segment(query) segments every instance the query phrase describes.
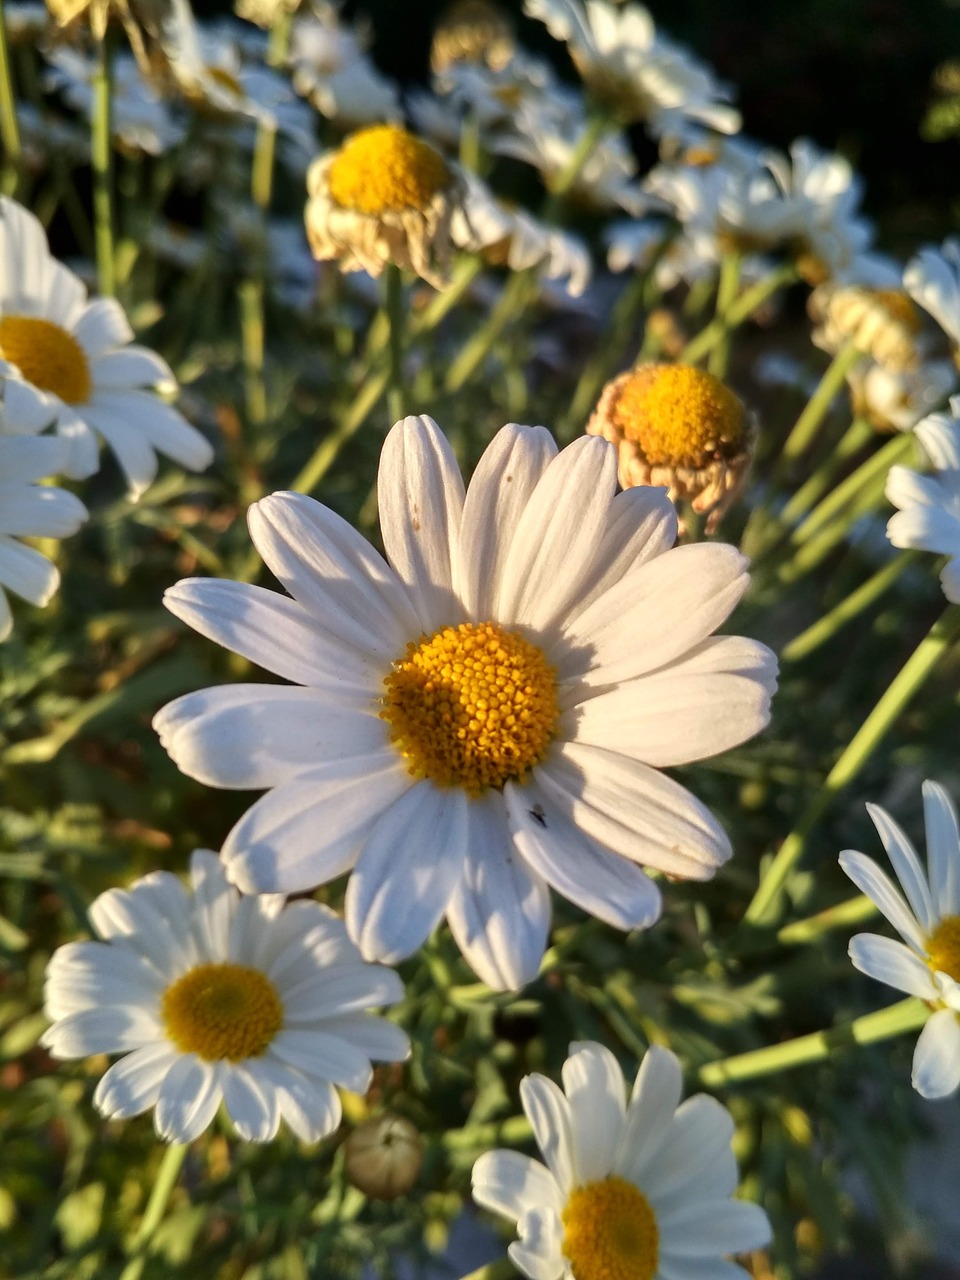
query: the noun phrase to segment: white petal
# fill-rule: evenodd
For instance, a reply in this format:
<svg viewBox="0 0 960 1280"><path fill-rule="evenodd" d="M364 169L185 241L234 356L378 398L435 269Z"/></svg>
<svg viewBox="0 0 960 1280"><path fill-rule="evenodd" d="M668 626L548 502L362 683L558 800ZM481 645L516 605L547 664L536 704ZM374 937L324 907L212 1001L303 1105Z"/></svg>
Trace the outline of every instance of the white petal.
<svg viewBox="0 0 960 1280"><path fill-rule="evenodd" d="M934 928L937 922L929 887L923 869L911 843L896 822L881 807L867 803L866 808L879 834L911 908L921 926L928 932Z"/></svg>
<svg viewBox="0 0 960 1280"><path fill-rule="evenodd" d="M570 1108L565 1096L556 1084L546 1077L536 1073L523 1078L520 1083L520 1096L523 1109L531 1124L535 1140L565 1200L575 1184Z"/></svg>
<svg viewBox="0 0 960 1280"><path fill-rule="evenodd" d="M156 1104L163 1079L177 1058L176 1050L165 1040L140 1047L113 1064L99 1081L93 1097L94 1104L101 1114L110 1119L124 1119L138 1115Z"/></svg>
<svg viewBox="0 0 960 1280"><path fill-rule="evenodd" d="M326 1080L362 1095L369 1089L372 1077L371 1062L360 1050L339 1037L312 1030L305 1030L285 1027L270 1044L270 1053L311 1077Z"/></svg>
<svg viewBox="0 0 960 1280"><path fill-rule="evenodd" d="M879 909L886 918L898 931L906 942L919 953L924 953L926 948L926 933L920 926L901 895L886 874L870 859L863 854L852 850L843 850L839 857L839 864L846 874Z"/></svg>
<svg viewBox="0 0 960 1280"><path fill-rule="evenodd" d="M423 416L405 418L394 426L386 438L381 455L378 479L378 498L382 538L389 561L408 590L424 633L431 634L446 625L459 623L463 610L455 594L454 576L459 562L459 526L464 500L464 488L457 461L448 442L432 419Z"/></svg>
<svg viewBox="0 0 960 1280"><path fill-rule="evenodd" d="M276 1091L269 1085L267 1077L259 1077L257 1058L244 1063L222 1063L220 1068L224 1103L238 1134L247 1141L264 1142L272 1140L276 1136L280 1119L280 1110Z"/></svg>
<svg viewBox="0 0 960 1280"><path fill-rule="evenodd" d="M163 1034L155 1010L128 1004L81 1010L58 1020L44 1033L41 1042L55 1058L68 1059L103 1053L126 1053L156 1041Z"/></svg>
<svg viewBox="0 0 960 1280"><path fill-rule="evenodd" d="M231 880L244 892L299 892L327 882L351 868L368 833L380 815L411 788L412 781L399 754L392 750L346 760L335 760L304 773L267 793L249 809L227 836L221 853Z"/></svg>
<svg viewBox="0 0 960 1280"><path fill-rule="evenodd" d="M115 456L126 479L132 500L136 502L155 480L159 466L157 454L148 437L136 429L126 413L92 403L84 407L84 420L104 437Z"/></svg>
<svg viewBox="0 0 960 1280"><path fill-rule="evenodd" d="M187 1143L199 1136L211 1123L222 1098L220 1064L205 1062L192 1054L178 1058L162 1082L154 1116L157 1135L169 1142Z"/></svg>
<svg viewBox="0 0 960 1280"><path fill-rule="evenodd" d="M90 303L73 329L73 335L83 348L88 358L93 358L110 348L127 344L133 340L134 336L122 307L113 298L98 298Z"/></svg>
<svg viewBox="0 0 960 1280"><path fill-rule="evenodd" d="M472 1172L472 1195L476 1203L489 1210L517 1222L527 1213L538 1208L549 1207L560 1217L563 1211L563 1199L555 1179L543 1164L517 1152L502 1150L486 1152L474 1164Z"/></svg>
<svg viewBox="0 0 960 1280"><path fill-rule="evenodd" d="M695 1095L679 1105L666 1134L655 1149L642 1150L634 1163L638 1184L648 1197L655 1208L661 1197L666 1198L697 1174L703 1165L724 1159L729 1150L734 1131L733 1121L728 1111L717 1100L705 1095Z"/></svg>
<svg viewBox="0 0 960 1280"><path fill-rule="evenodd" d="M326 1018L399 1001L403 996L403 984L395 971L387 967L359 961L355 963L342 962L307 976L292 984L285 978L281 985L281 997L285 1007L286 1025L327 1032Z"/></svg>
<svg viewBox="0 0 960 1280"><path fill-rule="evenodd" d="M643 1171L655 1158L672 1125L674 1114L679 1104L682 1092L682 1071L676 1055L659 1045L651 1045L644 1056L637 1075L614 1163L614 1169L630 1182L637 1183Z"/></svg>
<svg viewBox="0 0 960 1280"><path fill-rule="evenodd" d="M849 956L855 968L873 978L906 993L926 999L935 999L936 991L930 969L915 953L902 943L878 935L868 934L858 934L849 941Z"/></svg>
<svg viewBox="0 0 960 1280"><path fill-rule="evenodd" d="M343 921L322 904L311 902L294 902L288 904L278 921L270 927L281 943L256 949L262 959L260 963L275 984L290 987L329 969L333 965L360 966L363 962L359 952L348 936ZM292 916L298 921L295 932L281 931L279 927Z"/></svg>
<svg viewBox="0 0 960 1280"><path fill-rule="evenodd" d="M478 976L494 990L518 989L537 976L544 951L550 922L550 894L543 880L517 855L507 824L503 798L495 793L468 802L468 851L462 875L447 905L448 922L458 946Z"/></svg>
<svg viewBox="0 0 960 1280"><path fill-rule="evenodd" d="M92 380L96 387L121 389L158 386L175 387L176 381L166 361L156 353L142 346L130 345L121 350L99 355L90 361L90 369Z"/></svg>
<svg viewBox="0 0 960 1280"><path fill-rule="evenodd" d="M613 1169L616 1150L623 1127L625 1112L625 1088L623 1075L615 1057L609 1049L595 1042L584 1042L570 1045L571 1052L562 1069L563 1082L570 1109L574 1174L578 1186L605 1178Z"/></svg>
<svg viewBox="0 0 960 1280"><path fill-rule="evenodd" d="M345 914L348 930L366 959L392 963L411 954L422 944L442 917L465 864L468 840L467 797L461 789L439 789L430 781L414 783L373 824L346 889Z"/></svg>
<svg viewBox="0 0 960 1280"><path fill-rule="evenodd" d="M512 1242L508 1247L508 1253L512 1262L532 1280L556 1280L567 1273L568 1269L561 1252L563 1235L561 1223L553 1209L533 1209L520 1220L518 1228L522 1243Z"/></svg>
<svg viewBox="0 0 960 1280"><path fill-rule="evenodd" d="M231 923L239 897L237 891L228 883L223 865L215 853L205 850L195 850L190 861L191 880L194 893L194 921L202 951L206 959L217 962L225 961L229 954L229 943Z"/></svg>
<svg viewBox="0 0 960 1280"><path fill-rule="evenodd" d="M952 1009L941 1009L932 1015L923 1028L914 1053L912 1077L913 1086L925 1099L939 1099L953 1094L960 1083L960 1017Z"/></svg>
<svg viewBox="0 0 960 1280"><path fill-rule="evenodd" d="M48 964L44 988L46 1015L55 1020L77 1011L127 1004L141 1004L148 1007L157 1005L165 981L150 964L129 946L88 941L67 944L58 948Z"/></svg>
<svg viewBox="0 0 960 1280"><path fill-rule="evenodd" d="M742 1253L765 1246L771 1240L771 1228L766 1214L758 1205L742 1201L724 1199L712 1202L690 1204L676 1212L671 1219L664 1223L660 1249L665 1257L703 1257L715 1254Z"/></svg>
<svg viewBox="0 0 960 1280"><path fill-rule="evenodd" d="M99 935L106 940L119 939L142 955L161 976L168 978L173 973L181 973L199 960L193 935L182 927L193 907L184 887L176 877L166 872L154 872L138 881L130 890L111 889L100 895L90 907L89 916Z"/></svg>
<svg viewBox="0 0 960 1280"><path fill-rule="evenodd" d="M0 535L14 535L18 537L41 537L60 538L72 535L88 517L87 509L72 493L54 487L29 484L5 484L0 480ZM41 443L31 438L24 438L21 443L28 444ZM0 463L6 460L0 456Z"/></svg>
<svg viewBox="0 0 960 1280"><path fill-rule="evenodd" d="M257 1075L273 1090L283 1120L300 1140L310 1143L318 1141L335 1131L341 1120L341 1104L335 1088L328 1082L309 1078L302 1073L265 1055L257 1062Z"/></svg>
<svg viewBox="0 0 960 1280"><path fill-rule="evenodd" d="M122 467L135 438L189 470L198 471L206 469L215 458L212 445L176 408L162 400L152 391L98 389L83 411L86 419L99 430L116 453ZM136 497L145 486L135 473L128 473Z"/></svg>
<svg viewBox="0 0 960 1280"><path fill-rule="evenodd" d="M12 632L13 624L13 619L8 600L1 586L0 587L0 642L7 640Z"/></svg>
<svg viewBox="0 0 960 1280"><path fill-rule="evenodd" d="M385 1018L366 1013L325 1016L320 1026L325 1033L339 1036L361 1051L367 1057L376 1062L403 1062L410 1056L410 1041L404 1030Z"/></svg>
<svg viewBox="0 0 960 1280"><path fill-rule="evenodd" d="M47 605L60 584L60 574L55 565L33 547L24 545L9 537L0 536L0 582L6 589L38 606Z"/></svg>
<svg viewBox="0 0 960 1280"><path fill-rule="evenodd" d="M958 830L957 813L945 788L930 780L923 782L923 792L927 855L931 890L936 914L939 918L960 913L960 834Z"/></svg>

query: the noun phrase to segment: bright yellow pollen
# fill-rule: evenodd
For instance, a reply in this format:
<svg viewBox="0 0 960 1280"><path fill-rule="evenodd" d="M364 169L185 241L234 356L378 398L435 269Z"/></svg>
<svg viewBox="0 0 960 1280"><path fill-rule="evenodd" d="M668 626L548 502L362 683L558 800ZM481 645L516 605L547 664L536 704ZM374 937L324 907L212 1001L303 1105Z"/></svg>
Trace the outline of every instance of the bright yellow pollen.
<svg viewBox="0 0 960 1280"><path fill-rule="evenodd" d="M440 786L459 786L475 797L488 788L501 788L509 780L522 780L527 771L543 759L555 732L558 715L556 676L540 649L519 634L490 623L463 623L412 643L384 681L386 691L380 716L390 725L390 738L403 755L413 776L430 779Z"/></svg>
<svg viewBox="0 0 960 1280"><path fill-rule="evenodd" d="M744 439L745 425L743 407L735 395L713 375L692 366L653 363L638 366L622 387L614 407L614 420L627 439L639 445L646 461L652 465L703 467L717 455L726 456L736 452Z"/></svg>
<svg viewBox="0 0 960 1280"><path fill-rule="evenodd" d="M370 216L412 208L426 213L435 195L450 184L450 173L443 158L434 148L400 127L393 125L376 125L357 132L346 140L330 166L328 180L330 195L338 205Z"/></svg>
<svg viewBox="0 0 960 1280"><path fill-rule="evenodd" d="M926 941L929 968L945 973L955 981L960 982L960 915L951 915L943 918Z"/></svg>
<svg viewBox="0 0 960 1280"><path fill-rule="evenodd" d="M897 289L878 289L872 291L874 297L888 315L906 328L908 332L915 335L920 332L921 324L918 310L908 295Z"/></svg>
<svg viewBox="0 0 960 1280"><path fill-rule="evenodd" d="M564 1229L563 1252L570 1262L575 1280L652 1280L657 1270L659 1253L659 1233L655 1215L644 1195L632 1184L617 1176L610 1177L575 1189L568 1199L562 1218Z"/></svg>
<svg viewBox="0 0 960 1280"><path fill-rule="evenodd" d="M238 964L226 962L202 964L184 974L169 986L161 999L161 1013L169 1038L183 1053L195 1053L206 1061L238 1061L262 1055L283 1025L284 1009L274 984L259 970Z"/></svg>
<svg viewBox="0 0 960 1280"><path fill-rule="evenodd" d="M92 382L86 355L74 337L60 326L43 318L15 315L0 316L0 356L17 367L25 380L41 390L56 395L67 404L81 404L88 400L92 391Z"/></svg>

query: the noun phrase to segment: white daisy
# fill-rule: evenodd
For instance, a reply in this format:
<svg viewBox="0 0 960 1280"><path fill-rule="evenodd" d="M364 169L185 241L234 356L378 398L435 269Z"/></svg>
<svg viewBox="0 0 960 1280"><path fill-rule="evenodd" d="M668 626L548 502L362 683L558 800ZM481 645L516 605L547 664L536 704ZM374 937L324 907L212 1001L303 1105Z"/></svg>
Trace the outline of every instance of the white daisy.
<svg viewBox="0 0 960 1280"><path fill-rule="evenodd" d="M243 583L189 578L166 592L166 606L192 627L296 685L232 685L193 693L168 704L153 721L163 743L183 771L213 786L272 789L235 825L222 852L231 877L242 889L263 892L304 890L353 869L345 900L348 929L368 959L412 954L445 915L473 969L492 987L518 987L537 974L549 926L549 884L587 911L623 929L650 924L660 913L660 894L639 864L683 878L708 879L732 849L709 810L659 769L712 755L754 736L767 722L777 663L765 646L736 636L710 637L747 588L746 560L731 546L702 544L674 549L677 516L662 490L638 488L616 496L616 452L605 440L582 438L560 454L546 429L507 425L486 450L466 495L454 454L435 422L425 416L398 422L384 443L378 482L381 527L389 565L335 513L296 492L271 495L249 509L254 545L293 599Z"/></svg>
<svg viewBox="0 0 960 1280"><path fill-rule="evenodd" d="M87 517L86 508L74 495L64 490L37 482L64 469L70 450L69 442L55 437L5 437L0 419L0 641L7 639L12 630L12 616L4 588L37 605L46 605L57 590L60 578L58 570L39 550L21 543L18 538L62 538L75 533Z"/></svg>
<svg viewBox="0 0 960 1280"><path fill-rule="evenodd" d="M960 395L950 400L951 414L932 414L914 427L915 433L937 473L926 477L898 464L890 468L885 494L898 511L887 523L887 535L893 546L923 550L950 557L940 577L944 594L949 601L960 604Z"/></svg>
<svg viewBox="0 0 960 1280"><path fill-rule="evenodd" d="M940 248L926 247L907 263L903 278L904 286L917 303L935 319L950 339L955 348L960 348L960 240L952 238L945 241Z"/></svg>
<svg viewBox="0 0 960 1280"><path fill-rule="evenodd" d="M309 99L321 114L346 130L386 120L395 121L402 115L397 87L378 71L366 53L358 33L341 25L334 5L323 5L312 11L297 16L292 24L289 57L295 90Z"/></svg>
<svg viewBox="0 0 960 1280"><path fill-rule="evenodd" d="M400 1000L404 989L395 971L363 963L337 915L313 900L285 904L281 896L243 897L228 884L219 858L201 849L191 859L192 897L177 877L161 870L136 881L129 890L111 889L96 899L88 914L102 941L73 942L57 949L48 966L45 989L46 1014L54 1021L41 1040L54 1057L68 1059L103 1053L124 1055L100 1079L93 1100L108 1118L128 1118L153 1108L156 1131L166 1141L189 1142L208 1128L222 1099L239 1135L250 1141L271 1141L282 1118L297 1137L311 1143L331 1133L340 1123L341 1109L335 1085L364 1094L371 1083L371 1061L403 1061L410 1049L402 1030L367 1010Z"/></svg>
<svg viewBox="0 0 960 1280"><path fill-rule="evenodd" d="M563 1068L563 1092L549 1078L536 1074L525 1077L520 1086L521 1100L546 1164L506 1149L482 1154L472 1169L473 1198L478 1204L517 1223L520 1241L509 1245L510 1260L531 1280L749 1280L749 1272L722 1257L763 1247L771 1239L770 1223L759 1205L732 1199L739 1175L731 1146L735 1126L729 1113L717 1100L699 1093L680 1104L683 1074L676 1055L655 1044L646 1051L628 1102L618 1061L608 1049L595 1042L574 1042Z"/></svg>
<svg viewBox="0 0 960 1280"><path fill-rule="evenodd" d="M851 849L840 853L840 865L858 888L872 900L901 936L903 943L873 933L853 936L848 952L856 969L896 989L921 998L935 1008L919 1037L913 1060L913 1086L924 1098L940 1098L953 1093L960 1085L960 840L956 812L946 791L934 781L922 783L928 864L926 874L910 841L892 818L879 805L866 805L882 841L903 893L871 859Z"/></svg>
<svg viewBox="0 0 960 1280"><path fill-rule="evenodd" d="M202 470L213 460L211 445L170 405L161 400L153 388L176 389L176 382L165 360L147 348L131 344L134 335L119 304L109 297L88 301L86 288L75 274L51 256L40 220L14 201L0 197L0 395L3 401L5 432L32 435L55 422L58 433L70 441L73 449L64 471L76 479L92 474L98 466L96 432L104 437L126 475L133 497L139 496L156 477L158 451L192 470Z"/></svg>
<svg viewBox="0 0 960 1280"><path fill-rule="evenodd" d="M957 385L957 370L952 361L946 359L932 360L923 359L915 368L895 371L866 357L852 368L847 378L855 414L866 418L882 431L908 431L944 402Z"/></svg>

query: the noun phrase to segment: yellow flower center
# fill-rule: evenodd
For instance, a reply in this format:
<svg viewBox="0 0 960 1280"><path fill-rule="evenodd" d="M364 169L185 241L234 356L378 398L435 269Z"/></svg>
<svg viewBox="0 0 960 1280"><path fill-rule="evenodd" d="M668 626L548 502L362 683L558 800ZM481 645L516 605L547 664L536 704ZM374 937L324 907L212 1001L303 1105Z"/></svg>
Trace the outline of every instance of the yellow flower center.
<svg viewBox="0 0 960 1280"><path fill-rule="evenodd" d="M955 981L960 982L960 915L951 915L943 918L926 941L929 968L945 973Z"/></svg>
<svg viewBox="0 0 960 1280"><path fill-rule="evenodd" d="M74 337L60 326L43 318L15 315L0 316L0 356L17 367L25 380L41 390L56 395L67 404L82 404L89 399L92 389L92 381L86 355Z"/></svg>
<svg viewBox="0 0 960 1280"><path fill-rule="evenodd" d="M872 291L873 296L890 318L901 324L910 333L915 335L920 332L921 324L918 310L908 295L901 290L893 289L878 289Z"/></svg>
<svg viewBox="0 0 960 1280"><path fill-rule="evenodd" d="M234 1062L261 1055L283 1025L283 1006L273 983L259 970L238 964L226 962L202 964L185 973L168 987L161 1000L161 1014L170 1040L184 1053L195 1053L206 1061L229 1060Z"/></svg>
<svg viewBox="0 0 960 1280"><path fill-rule="evenodd" d="M563 1213L564 1236L563 1252L569 1261L576 1280L652 1280L657 1270L659 1251L659 1233L655 1215L644 1195L632 1184L617 1176L611 1177L577 1188L571 1193Z"/></svg>
<svg viewBox="0 0 960 1280"><path fill-rule="evenodd" d="M393 125L376 125L353 134L341 147L330 167L328 177L330 194L338 205L368 215L378 215L412 208L425 212L438 192L450 184L450 173L441 155L432 147L400 127Z"/></svg>
<svg viewBox="0 0 960 1280"><path fill-rule="evenodd" d="M744 439L745 425L743 407L735 395L713 375L692 366L650 363L637 366L620 390L614 409L615 422L627 439L638 444L647 462L653 465L701 467L718 454L728 456L736 452Z"/></svg>
<svg viewBox="0 0 960 1280"><path fill-rule="evenodd" d="M522 780L527 771L543 759L555 732L558 715L556 676L540 649L519 634L490 623L464 623L411 643L386 678L381 718L389 724L391 740L403 755L413 776L431 780L441 786L459 786L475 797L489 787L500 788L509 780Z"/></svg>

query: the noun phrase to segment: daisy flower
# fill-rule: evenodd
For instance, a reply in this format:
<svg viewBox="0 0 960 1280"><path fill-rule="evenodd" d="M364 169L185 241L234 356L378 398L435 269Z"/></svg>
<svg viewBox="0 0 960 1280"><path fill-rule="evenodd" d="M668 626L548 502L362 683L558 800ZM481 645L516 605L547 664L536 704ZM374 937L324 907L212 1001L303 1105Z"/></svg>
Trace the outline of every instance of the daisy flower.
<svg viewBox="0 0 960 1280"><path fill-rule="evenodd" d="M333 6L323 6L318 10L296 16L291 29L289 59L296 91L309 99L323 116L336 122L341 128L350 129L385 120L395 120L402 115L397 87L379 72L366 53L358 33L343 27Z"/></svg>
<svg viewBox="0 0 960 1280"><path fill-rule="evenodd" d="M590 1041L573 1043L562 1071L564 1090L539 1073L525 1077L520 1084L521 1101L546 1164L512 1151L498 1150L481 1155L472 1172L473 1198L478 1204L517 1223L520 1240L509 1245L510 1260L531 1280L749 1280L749 1273L722 1257L763 1247L772 1237L767 1216L757 1204L731 1199L739 1177L731 1145L735 1125L729 1113L717 1100L699 1093L680 1103L683 1075L676 1055L654 1044L643 1058L628 1102L618 1061L606 1047Z"/></svg>
<svg viewBox="0 0 960 1280"><path fill-rule="evenodd" d="M922 360L915 368L896 371L865 358L854 366L847 375L854 415L868 419L878 430L885 432L910 430L922 419L940 406L957 386L957 368L949 359Z"/></svg>
<svg viewBox="0 0 960 1280"><path fill-rule="evenodd" d="M240 583L189 578L166 592L166 606L197 630L295 685L232 685L185 695L162 709L153 723L180 769L212 786L272 789L235 825L222 852L232 880L245 890L269 892L311 888L353 868L346 899L347 928L368 959L412 954L446 913L456 941L476 972L492 987L518 987L537 974L550 924L548 884L592 914L622 929L649 925L660 912L660 893L640 864L683 878L706 879L731 855L730 842L708 809L659 769L711 756L753 736L766 725L777 663L766 646L736 636L710 637L747 588L746 560L732 547L706 543L674 549L676 514L661 489L636 489L616 497L616 452L605 441L584 437L560 453L546 429L507 425L487 448L466 494L453 451L433 420L423 416L398 422L384 443L378 482L381 528L389 565L335 513L299 493L274 494L251 507L248 524L257 550L294 599Z"/></svg>
<svg viewBox="0 0 960 1280"><path fill-rule="evenodd" d="M925 872L910 841L893 819L879 805L866 805L897 877L901 892L875 862L859 852L847 850L840 854L840 866L856 885L873 902L901 936L902 942L873 934L858 934L850 940L849 955L855 967L872 978L929 1003L935 1009L919 1037L913 1060L913 1086L925 1099L941 1098L953 1093L960 1085L960 837L955 810L945 789L929 780L922 783L928 864Z"/></svg>
<svg viewBox="0 0 960 1280"><path fill-rule="evenodd" d="M157 1135L170 1142L190 1142L208 1128L222 1100L239 1135L252 1142L275 1138L281 1118L302 1141L314 1142L337 1129L342 1111L335 1084L362 1094L369 1088L372 1060L400 1061L409 1053L407 1037L397 1026L366 1011L401 999L404 989L395 971L363 963L337 915L313 900L286 904L280 896L244 897L229 885L217 855L200 849L191 857L192 896L175 875L157 871L135 882L128 890L109 889L90 906L90 920L103 941L73 942L56 950L46 974L45 1007L52 1024L41 1041L55 1058L68 1059L103 1053L124 1055L101 1077L94 1095L95 1106L108 1118L129 1118L153 1108Z"/></svg>
<svg viewBox="0 0 960 1280"><path fill-rule="evenodd" d="M945 241L940 248L925 247L909 261L904 273L904 286L917 303L935 319L947 335L955 348L960 348L960 240L952 238Z"/></svg>
<svg viewBox="0 0 960 1280"><path fill-rule="evenodd" d="M952 603L960 603L960 395L950 400L951 414L932 414L914 427L915 433L936 471L936 475L924 476L898 464L890 468L885 494L898 511L887 523L887 536L893 545L900 548L913 548L948 556L949 560L940 577L944 595Z"/></svg>
<svg viewBox="0 0 960 1280"><path fill-rule="evenodd" d="M0 641L7 639L12 630L13 621L4 588L39 606L46 605L56 591L60 580L58 569L38 550L20 543L19 538L62 538L76 532L87 517L86 508L74 495L64 490L37 482L64 469L70 450L69 442L55 437L27 437L5 436L0 418Z"/></svg>
<svg viewBox="0 0 960 1280"><path fill-rule="evenodd" d="M165 454L190 470L202 470L213 460L211 445L171 406L158 397L154 388L175 389L176 383L166 361L147 348L131 344L134 335L119 304L111 297L89 301L82 280L51 256L40 220L14 201L0 197L0 394L3 400L5 432L13 434L35 434L52 423L72 447L63 471L77 479L92 474L98 466L96 433L101 434L115 454L135 499L151 484L157 472L157 453Z"/></svg>

